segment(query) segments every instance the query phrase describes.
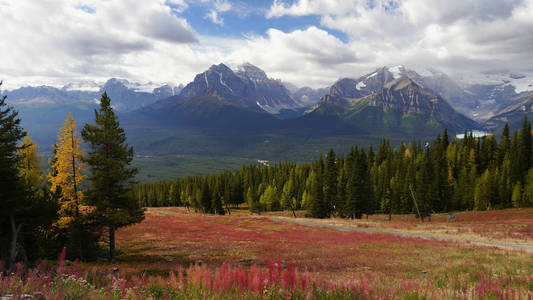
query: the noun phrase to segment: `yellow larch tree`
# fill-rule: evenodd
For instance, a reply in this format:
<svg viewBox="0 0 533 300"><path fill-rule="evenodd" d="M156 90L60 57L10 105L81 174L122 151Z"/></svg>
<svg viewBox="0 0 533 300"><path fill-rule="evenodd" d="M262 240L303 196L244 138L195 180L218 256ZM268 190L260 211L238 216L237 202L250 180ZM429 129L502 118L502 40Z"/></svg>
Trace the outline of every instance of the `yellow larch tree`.
<svg viewBox="0 0 533 300"><path fill-rule="evenodd" d="M18 153L19 155L18 168L25 183L28 189L32 191L36 195L42 192L41 188L45 182L45 178L42 169L41 158L42 160L42 155L39 155L37 145L33 142L31 138L26 135L23 141L20 142L19 147Z"/></svg>
<svg viewBox="0 0 533 300"><path fill-rule="evenodd" d="M65 122L58 135L58 143L56 147L51 167L51 173L48 174L48 179L51 184L51 193L58 193L58 201L60 206L59 213L60 217L56 224L60 228L66 228L76 224L80 259L83 259L81 235L80 210L80 204L83 199L83 193L81 189L82 182L86 177L82 172L85 165L83 161L84 152L81 148L81 139L77 136L76 123L70 112Z"/></svg>

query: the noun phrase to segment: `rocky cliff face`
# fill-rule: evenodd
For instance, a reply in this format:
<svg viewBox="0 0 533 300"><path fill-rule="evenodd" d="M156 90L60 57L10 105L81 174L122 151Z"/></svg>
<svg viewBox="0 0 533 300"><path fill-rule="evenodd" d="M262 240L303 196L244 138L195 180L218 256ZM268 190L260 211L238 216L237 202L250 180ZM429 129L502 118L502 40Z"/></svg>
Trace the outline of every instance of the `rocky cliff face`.
<svg viewBox="0 0 533 300"><path fill-rule="evenodd" d="M281 81L268 78L265 72L253 65L247 63L240 66L235 74L242 79L250 88L247 90L248 94L242 96L250 99L255 100L256 104L264 110L270 113L277 113L283 109L292 109L302 106L292 98L290 92Z"/></svg>
<svg viewBox="0 0 533 300"><path fill-rule="evenodd" d="M440 96L432 90L425 88L422 84L415 81L406 76L401 77L388 83L381 89L369 97L369 106L377 107L381 108L384 112L389 112L393 111L400 112L404 114L418 114L431 116L446 125L456 122L462 122L475 128L478 125L473 121L458 113Z"/></svg>
<svg viewBox="0 0 533 300"><path fill-rule="evenodd" d="M377 69L372 73L362 76L358 79L346 78L341 79L334 83L330 88L328 95L329 96L327 100L331 101L335 99L346 98L359 98L367 96L384 87L388 83L402 76L407 71L401 66L397 66L395 67L384 67Z"/></svg>
<svg viewBox="0 0 533 300"><path fill-rule="evenodd" d="M445 105L445 102L435 94L428 91L420 84L405 76L387 84L370 97L369 105L382 108L386 112L391 110L400 111L404 113L428 113L432 114L439 113L443 106L447 109L451 109L450 105Z"/></svg>
<svg viewBox="0 0 533 300"><path fill-rule="evenodd" d="M474 121L457 112L440 96L435 92L427 88L423 84L412 79L405 75L400 75L401 70L389 71L391 68L382 68L371 74L363 77L358 81L348 79L339 81L330 89L330 93L322 98L321 102L312 108L308 113L313 115L317 119L320 115L333 116L366 132L380 132L384 130L414 134L418 130L428 132L432 130L436 132L445 128L452 130L470 130L479 128L478 124ZM357 84L366 81L368 84L365 91L362 87L357 90ZM378 87L381 83L384 86L374 91L370 91L370 86ZM362 94L367 96L358 97Z"/></svg>
<svg viewBox="0 0 533 300"><path fill-rule="evenodd" d="M513 104L506 107L501 111L496 114L485 122L485 127L492 130L498 130L504 127L507 122L513 131L515 129L519 129L525 115L529 120L533 120L533 92L527 94L517 103Z"/></svg>

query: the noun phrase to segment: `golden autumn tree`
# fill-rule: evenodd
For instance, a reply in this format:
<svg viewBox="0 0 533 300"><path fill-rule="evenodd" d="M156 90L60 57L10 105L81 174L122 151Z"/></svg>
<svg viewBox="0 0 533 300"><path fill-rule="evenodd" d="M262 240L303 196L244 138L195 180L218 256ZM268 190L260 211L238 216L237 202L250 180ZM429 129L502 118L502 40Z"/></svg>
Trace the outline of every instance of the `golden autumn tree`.
<svg viewBox="0 0 533 300"><path fill-rule="evenodd" d="M21 176L25 183L27 187L32 193L37 194L42 194L42 190L40 189L43 185L45 181L45 177L42 170L42 163L41 165L42 155L38 154L37 144L34 143L31 138L26 135L23 141L20 142L18 152L19 156L18 167Z"/></svg>
<svg viewBox="0 0 533 300"><path fill-rule="evenodd" d="M78 243L80 259L83 259L82 241L81 234L80 205L83 198L83 193L81 189L82 182L86 177L82 172L85 165L83 161L84 152L81 148L81 139L77 136L76 123L71 113L69 113L63 127L59 131L57 144L51 166L51 173L48 174L48 179L51 184L51 192L58 194L59 210L59 219L56 224L59 228L65 229L75 225Z"/></svg>

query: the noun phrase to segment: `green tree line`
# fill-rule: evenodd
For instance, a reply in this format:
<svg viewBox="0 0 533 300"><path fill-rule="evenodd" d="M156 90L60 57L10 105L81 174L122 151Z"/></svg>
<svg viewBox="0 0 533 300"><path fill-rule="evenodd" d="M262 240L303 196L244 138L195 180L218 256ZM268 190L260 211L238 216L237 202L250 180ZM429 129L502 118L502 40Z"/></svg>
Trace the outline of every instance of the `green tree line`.
<svg viewBox="0 0 533 300"><path fill-rule="evenodd" d="M231 208L245 203L252 212L286 210L291 211L306 210L309 217L326 218L332 216L356 218L375 213L397 214L414 213L423 218L428 217L432 213L467 210L485 210L515 207L533 207L533 142L530 122L524 117L522 129L517 131L511 136L507 125L498 141L492 134L479 138L465 131L464 139L455 138L451 139L446 130L431 143L414 142L393 147L388 140L383 140L377 149L352 147L346 155L336 155L333 150L311 163L298 164L289 162L280 162L272 166L246 165L238 171L134 185L131 196L141 206L183 206L205 213L225 214L231 212Z"/></svg>
<svg viewBox="0 0 533 300"><path fill-rule="evenodd" d="M21 126L21 121L16 111L6 103L6 96L0 98L0 260L8 261L10 269L17 262L21 261L27 264L41 258L55 258L64 246L70 258L91 259L101 255L101 242L107 242L111 261L115 258L115 232L117 228L141 221L144 216L144 210L129 197L132 181L137 171L130 166L133 156L133 149L126 144L126 135L112 109L109 98L105 92L100 99L100 108L95 111L94 124L85 124L80 134L88 149L87 155L82 148L82 142L78 135L74 118L69 114L63 127L59 130L57 142L54 146L54 154L49 163L48 174L44 174L44 167L41 163L43 157L38 154L38 148Z"/></svg>

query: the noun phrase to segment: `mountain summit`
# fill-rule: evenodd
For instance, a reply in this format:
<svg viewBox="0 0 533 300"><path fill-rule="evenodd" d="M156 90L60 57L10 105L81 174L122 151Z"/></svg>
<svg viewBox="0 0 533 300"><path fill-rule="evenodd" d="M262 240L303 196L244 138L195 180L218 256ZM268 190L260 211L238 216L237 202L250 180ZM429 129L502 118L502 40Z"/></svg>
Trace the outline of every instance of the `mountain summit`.
<svg viewBox="0 0 533 300"><path fill-rule="evenodd" d="M237 71L235 72L222 63L217 65L213 65L206 71L195 76L194 80L185 86L178 96L172 97L154 105L154 107L158 107L163 108L176 102L185 101L194 101L195 97L213 96L222 101L244 108L253 109L270 113L271 114L276 114L285 109L293 109L303 106L291 97L291 93L280 81L269 78L263 70L249 63L246 63L238 67Z"/></svg>
<svg viewBox="0 0 533 300"><path fill-rule="evenodd" d="M333 115L345 123L350 124L360 132L373 133L394 132L412 134L419 132L431 133L438 132L446 128L452 131L460 131L476 129L480 126L474 121L458 113L440 96L435 92L425 87L420 83L405 75L394 74L386 68L382 68L358 81L353 82L357 85L367 79L372 80L372 85L377 87L380 82L384 85L369 95L370 91L356 88L350 90L340 84L346 84L347 80L340 80L330 89L330 93L309 113L315 121L319 115L329 115L330 120ZM367 96L357 97L366 93ZM345 89L340 90L339 85Z"/></svg>

